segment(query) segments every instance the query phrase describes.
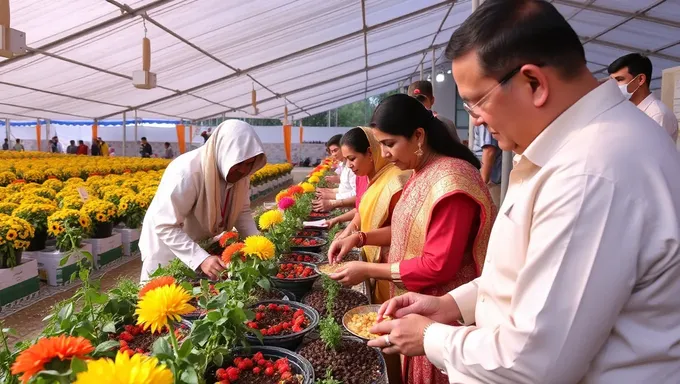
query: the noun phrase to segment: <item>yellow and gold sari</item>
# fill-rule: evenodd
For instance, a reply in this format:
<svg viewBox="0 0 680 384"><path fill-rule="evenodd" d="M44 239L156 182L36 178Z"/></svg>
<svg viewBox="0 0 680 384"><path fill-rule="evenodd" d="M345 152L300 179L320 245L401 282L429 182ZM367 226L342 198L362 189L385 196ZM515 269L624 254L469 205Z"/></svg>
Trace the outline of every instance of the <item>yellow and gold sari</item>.
<svg viewBox="0 0 680 384"><path fill-rule="evenodd" d="M370 179L368 188L361 198L359 206L359 213L361 221L360 231L366 232L378 229L384 226L390 216L390 206L393 196L401 191L411 175L411 171L403 171L382 157L380 145L373 135L370 128L362 127L368 139L370 146L376 174ZM367 261L373 263L386 262L390 247L364 246L363 251ZM372 303L382 303L390 298L390 287L388 281L376 281L372 294Z"/></svg>

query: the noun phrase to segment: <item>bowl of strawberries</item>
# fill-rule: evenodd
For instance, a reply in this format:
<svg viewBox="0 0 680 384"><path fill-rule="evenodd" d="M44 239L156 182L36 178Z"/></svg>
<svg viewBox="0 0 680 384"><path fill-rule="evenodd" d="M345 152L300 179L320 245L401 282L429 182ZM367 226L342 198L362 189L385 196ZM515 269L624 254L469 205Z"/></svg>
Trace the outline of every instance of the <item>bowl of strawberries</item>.
<svg viewBox="0 0 680 384"><path fill-rule="evenodd" d="M321 254L312 252L300 251L292 251L289 253L281 255L280 261L285 262L303 262L315 264L326 262L326 258Z"/></svg>
<svg viewBox="0 0 680 384"><path fill-rule="evenodd" d="M275 300L266 300L255 304L249 308L255 312L255 318L246 324L254 332L245 335L248 341L251 345L260 345L279 347L291 350L295 350L302 342L306 334L313 330L319 324L319 315L317 311L311 307L300 303L287 301ZM255 331L259 332L262 337L261 341L256 335Z"/></svg>
<svg viewBox="0 0 680 384"><path fill-rule="evenodd" d="M291 250L296 251L319 252L323 246L325 246L328 242L327 240L319 237L312 237L296 236L291 239Z"/></svg>
<svg viewBox="0 0 680 384"><path fill-rule="evenodd" d="M316 268L316 264L303 262L283 262L279 262L277 271L275 275L270 277L271 282L275 288L290 291L296 298L300 298L310 291L315 282L320 276Z"/></svg>
<svg viewBox="0 0 680 384"><path fill-rule="evenodd" d="M293 352L277 347L253 346L247 349L239 348L232 350L232 359L226 359L221 367L212 367L205 373L206 383L253 384L311 384L315 383L314 370L308 360Z"/></svg>

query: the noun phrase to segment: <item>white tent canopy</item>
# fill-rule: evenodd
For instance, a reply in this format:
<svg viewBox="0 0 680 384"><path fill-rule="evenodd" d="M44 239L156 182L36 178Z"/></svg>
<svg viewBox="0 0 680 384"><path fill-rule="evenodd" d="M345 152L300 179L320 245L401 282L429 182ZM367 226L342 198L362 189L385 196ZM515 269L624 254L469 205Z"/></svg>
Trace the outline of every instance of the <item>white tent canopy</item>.
<svg viewBox="0 0 680 384"><path fill-rule="evenodd" d="M419 75L421 63L427 68L432 66L433 49L437 64L444 62L443 49L451 34L472 11L471 1L413 0L266 0L130 0L125 4L112 0L16 0L11 2L12 28L26 32L30 54L0 61L0 117L19 120L38 119L91 119L120 118L123 112L138 111L139 117L152 118L167 117L197 120L218 116L281 118L286 103L290 114L298 118L325 111L393 89ZM606 66L619 56L632 52L648 54L654 65L652 88L660 88L661 70L680 65L680 0L552 0L583 40L590 69L598 76L606 76ZM131 73L141 68L141 42L146 30L152 46L151 70L158 74L158 89L140 90L132 86ZM254 117L250 93L254 86L257 91L259 115Z"/></svg>

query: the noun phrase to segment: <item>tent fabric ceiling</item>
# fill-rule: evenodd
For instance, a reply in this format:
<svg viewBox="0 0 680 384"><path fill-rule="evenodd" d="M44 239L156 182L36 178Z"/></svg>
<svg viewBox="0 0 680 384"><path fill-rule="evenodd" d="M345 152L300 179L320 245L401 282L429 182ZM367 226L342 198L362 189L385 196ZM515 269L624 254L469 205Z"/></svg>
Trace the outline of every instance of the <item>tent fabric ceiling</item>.
<svg viewBox="0 0 680 384"><path fill-rule="evenodd" d="M227 0L129 0L124 4L116 0L23 0L12 2L12 27L27 33L30 54L12 59L0 59L0 117L16 120L120 118L123 112L137 111L140 118L167 117L198 120L226 114L235 117L254 117L250 103L253 86L257 91L259 117L281 118L286 104L290 114L301 117L325 111L393 89L418 75L420 65L431 69L433 48L437 65L444 64L443 50L451 34L471 12L471 0L326 0L279 0L257 1ZM584 43L589 68L597 77L606 76L606 66L619 56L632 52L648 54L654 65L652 88L659 88L662 69L680 65L680 0L551 0L569 21ZM141 68L141 40L146 32L152 43L151 70L157 73L159 86L152 90L138 90L131 85L131 72Z"/></svg>

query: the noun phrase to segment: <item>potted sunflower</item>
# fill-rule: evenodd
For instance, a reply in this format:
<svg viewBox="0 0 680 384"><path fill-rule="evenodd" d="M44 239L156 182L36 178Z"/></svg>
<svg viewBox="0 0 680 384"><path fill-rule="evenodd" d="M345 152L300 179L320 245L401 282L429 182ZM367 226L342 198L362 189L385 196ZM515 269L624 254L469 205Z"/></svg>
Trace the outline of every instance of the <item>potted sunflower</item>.
<svg viewBox="0 0 680 384"><path fill-rule="evenodd" d="M83 238L90 232L92 223L88 215L84 214L77 210L71 209L60 209L48 217L47 222L47 228L48 234L56 238L56 247L59 252L67 252L75 250L81 247Z"/></svg>
<svg viewBox="0 0 680 384"><path fill-rule="evenodd" d="M93 231L92 238L97 239L101 239L111 237L113 233L114 222L117 216L117 208L113 203L99 199L90 199L85 202L80 210L81 213L89 217L89 218L93 224Z"/></svg>
<svg viewBox="0 0 680 384"><path fill-rule="evenodd" d="M3 214L0 214L0 269L13 268L21 263L22 252L29 247L31 241L34 235L34 230L30 223L20 218Z"/></svg>
<svg viewBox="0 0 680 384"><path fill-rule="evenodd" d="M28 202L20 205L13 211L13 216L20 218L29 222L34 229L35 235L26 251L38 251L44 249L48 234L47 233L47 218L58 210L55 205L47 204L37 204Z"/></svg>

